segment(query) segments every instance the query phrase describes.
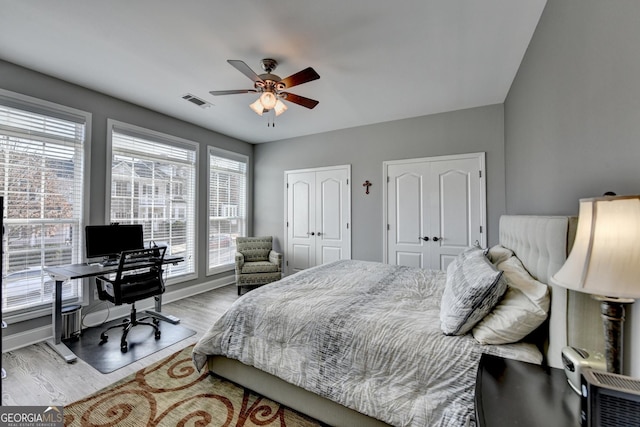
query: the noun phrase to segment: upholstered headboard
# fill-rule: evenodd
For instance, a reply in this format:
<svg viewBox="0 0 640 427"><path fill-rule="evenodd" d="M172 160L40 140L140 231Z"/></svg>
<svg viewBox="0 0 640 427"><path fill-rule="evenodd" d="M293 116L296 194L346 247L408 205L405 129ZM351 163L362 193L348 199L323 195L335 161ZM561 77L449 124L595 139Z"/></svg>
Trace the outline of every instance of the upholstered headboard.
<svg viewBox="0 0 640 427"><path fill-rule="evenodd" d="M549 279L564 264L575 235L575 222L572 217L562 216L538 216L516 215L503 215L500 219L500 225L499 240L501 245L510 248L522 262L532 276L543 283L549 283Z"/></svg>
<svg viewBox="0 0 640 427"><path fill-rule="evenodd" d="M541 282L548 284L551 276L563 265L572 245L578 218L563 216L539 216L517 215L504 215L500 219L499 241L501 245L512 250L532 276ZM550 286L552 299L549 321L549 329L548 346L546 350L547 363L551 366L561 368L561 348L569 344L568 335L569 321L567 291L561 288Z"/></svg>

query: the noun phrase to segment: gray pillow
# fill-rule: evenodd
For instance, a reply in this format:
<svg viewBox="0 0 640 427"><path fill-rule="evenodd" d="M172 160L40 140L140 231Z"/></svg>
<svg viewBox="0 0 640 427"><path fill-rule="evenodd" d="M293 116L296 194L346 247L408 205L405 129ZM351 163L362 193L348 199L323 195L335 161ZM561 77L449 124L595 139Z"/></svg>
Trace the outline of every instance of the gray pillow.
<svg viewBox="0 0 640 427"><path fill-rule="evenodd" d="M482 249L473 246L460 254L448 265L445 288L442 297L440 315L442 331L447 335L464 335L474 327L498 302L506 290L506 284L502 277L502 271L497 270L495 266L487 259Z"/></svg>

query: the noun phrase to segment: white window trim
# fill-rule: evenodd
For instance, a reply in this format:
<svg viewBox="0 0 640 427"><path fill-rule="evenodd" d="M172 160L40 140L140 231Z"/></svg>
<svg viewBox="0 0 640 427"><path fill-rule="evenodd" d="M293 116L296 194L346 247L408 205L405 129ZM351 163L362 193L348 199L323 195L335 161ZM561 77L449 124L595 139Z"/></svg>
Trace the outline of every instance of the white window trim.
<svg viewBox="0 0 640 427"><path fill-rule="evenodd" d="M168 134L108 118L107 125L106 158L108 162L105 173L105 220L110 219L111 205L111 174L112 146L113 134L114 128L124 129L138 134L142 137L155 138L168 144L172 144L178 147L196 150L196 172L194 193L197 199L199 195L199 172L200 145L192 141ZM169 286L198 278L199 262L199 257L197 256L199 244L199 218L198 214L199 210L199 206L196 199L194 209L194 246L195 250L194 263L194 272L172 277L166 280L166 285Z"/></svg>
<svg viewBox="0 0 640 427"><path fill-rule="evenodd" d="M210 182L209 178L211 167L211 156L224 157L228 159L241 162L245 162L247 166L245 191L246 189L245 199L247 204L246 208L247 212L246 225L246 233L249 234L249 226L250 222L249 213L250 172L251 168L249 156L216 147L210 146L208 147L207 162L207 212L209 212ZM205 251L206 249L206 258L207 268L206 276L210 276L235 270L235 261L232 261L230 264L218 266L211 268L209 266L209 247L207 243ZM211 234L209 218L207 216L207 229L206 233L207 239Z"/></svg>
<svg viewBox="0 0 640 427"><path fill-rule="evenodd" d="M0 89L0 98L9 101L14 101L17 105L21 105L26 109L30 104L37 111L44 113L49 112L54 116L60 116L60 113L83 118L85 122L85 139L83 165L84 176L83 177L83 190L82 216L79 228L83 229L89 217L90 207L89 199L90 183L90 177L92 130L92 113L88 112L49 101L14 92L3 89ZM47 308L43 306L34 309L12 313L8 313L2 317L10 323L15 323L29 320L49 315L52 316L53 304ZM76 302L84 306L88 305L90 300L91 284L89 280L85 279L83 281L82 298ZM80 240L80 251L84 246L84 237L81 233Z"/></svg>

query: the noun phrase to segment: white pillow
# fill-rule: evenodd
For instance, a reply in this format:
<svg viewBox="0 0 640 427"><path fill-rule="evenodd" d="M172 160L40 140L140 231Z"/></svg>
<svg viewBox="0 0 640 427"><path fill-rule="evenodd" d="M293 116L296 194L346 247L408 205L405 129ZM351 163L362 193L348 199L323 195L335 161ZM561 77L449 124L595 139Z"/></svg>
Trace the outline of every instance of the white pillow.
<svg viewBox="0 0 640 427"><path fill-rule="evenodd" d="M506 283L501 279L502 273L485 257L483 249L472 247L459 254L447 267L446 283L441 302L440 317L442 331L447 335L463 335L470 331L476 323L480 321L497 303L506 290Z"/></svg>
<svg viewBox="0 0 640 427"><path fill-rule="evenodd" d="M500 245L495 245L488 250L487 256L491 262L495 265L497 265L505 261L514 255L513 251Z"/></svg>
<svg viewBox="0 0 640 427"><path fill-rule="evenodd" d="M503 344L517 342L532 332L543 323L548 314L550 303L549 289L546 285L532 278L517 257L512 257L500 263L497 267L504 272L503 277L507 283L508 287L501 301L475 327L472 332L475 339L482 344Z"/></svg>

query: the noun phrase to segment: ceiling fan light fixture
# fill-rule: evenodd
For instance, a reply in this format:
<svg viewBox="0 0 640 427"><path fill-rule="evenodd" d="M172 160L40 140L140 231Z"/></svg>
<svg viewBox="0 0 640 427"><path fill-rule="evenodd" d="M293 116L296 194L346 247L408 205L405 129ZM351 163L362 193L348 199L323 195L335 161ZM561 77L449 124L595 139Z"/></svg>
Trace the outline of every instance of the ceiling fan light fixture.
<svg viewBox="0 0 640 427"><path fill-rule="evenodd" d="M264 109L269 110L273 109L276 105L277 101L278 101L276 95L272 92L268 91L264 91L261 95L259 99Z"/></svg>
<svg viewBox="0 0 640 427"><path fill-rule="evenodd" d="M257 114L261 116L262 116L264 110L264 106L263 105L260 98L259 97L256 101L249 105L252 110Z"/></svg>
<svg viewBox="0 0 640 427"><path fill-rule="evenodd" d="M312 110L318 103L318 101L291 93L285 91L286 89L319 79L320 77L316 71L309 67L291 75L283 79L272 73L278 64L274 59L267 58L261 61L262 67L266 74L257 75L245 62L238 60L227 60L228 63L254 82L254 89L212 91L208 92L213 96L250 93L257 93L260 97L249 105L252 110L261 116L273 110L271 117L278 116L289 109L282 101L287 100L287 101Z"/></svg>
<svg viewBox="0 0 640 427"><path fill-rule="evenodd" d="M289 108L279 99L278 99L274 107L275 115L278 116L286 111Z"/></svg>

